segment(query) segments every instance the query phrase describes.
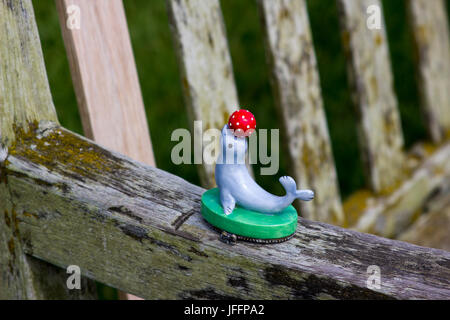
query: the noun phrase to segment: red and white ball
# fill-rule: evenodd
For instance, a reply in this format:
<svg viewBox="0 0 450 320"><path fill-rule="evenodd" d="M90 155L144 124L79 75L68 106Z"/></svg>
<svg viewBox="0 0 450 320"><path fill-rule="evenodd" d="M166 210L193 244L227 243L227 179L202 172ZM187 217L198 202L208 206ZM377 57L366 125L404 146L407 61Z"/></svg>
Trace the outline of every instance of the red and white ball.
<svg viewBox="0 0 450 320"><path fill-rule="evenodd" d="M234 135L240 137L244 137L249 136L255 131L256 127L256 121L254 115L248 110L241 109L232 113L229 119L228 124L229 129L234 130Z"/></svg>

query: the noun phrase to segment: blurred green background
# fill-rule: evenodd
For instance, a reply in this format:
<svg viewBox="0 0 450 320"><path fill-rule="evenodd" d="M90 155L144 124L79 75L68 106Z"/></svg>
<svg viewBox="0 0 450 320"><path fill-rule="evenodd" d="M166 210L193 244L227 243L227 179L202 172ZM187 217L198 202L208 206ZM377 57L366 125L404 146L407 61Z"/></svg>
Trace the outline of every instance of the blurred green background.
<svg viewBox="0 0 450 320"><path fill-rule="evenodd" d="M174 165L170 159L170 152L175 143L170 141L171 132L177 128L189 128L180 82L179 72L169 27L165 0L123 0L124 4L149 124L156 161L158 167L182 177L195 184L200 184L195 165ZM352 191L365 187L356 134L355 119L346 76L346 67L340 40L336 1L330 0L307 0L320 74L325 107L342 196L344 200ZM221 2L239 96L240 104L248 106L255 115L260 128L278 128L278 124L270 85L257 6L255 0L222 0ZM383 4L395 81L395 88L398 98L406 147L417 141L427 139L420 111L414 72L412 39L408 27L404 0L383 0ZM50 84L61 125L79 133L83 133L54 1L33 0L40 35ZM116 298L115 290L100 286L101 298ZM273 177L258 177L258 182L268 189L272 188ZM284 159L280 158L279 176L286 173ZM450 0L446 0L448 12L450 5Z"/></svg>

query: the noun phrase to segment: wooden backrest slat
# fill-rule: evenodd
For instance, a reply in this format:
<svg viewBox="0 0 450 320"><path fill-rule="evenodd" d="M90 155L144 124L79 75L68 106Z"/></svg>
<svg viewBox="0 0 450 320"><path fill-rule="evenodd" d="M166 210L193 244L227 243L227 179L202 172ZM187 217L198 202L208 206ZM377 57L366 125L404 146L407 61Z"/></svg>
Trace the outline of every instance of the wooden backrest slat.
<svg viewBox="0 0 450 320"><path fill-rule="evenodd" d="M94 1L72 0L56 0L63 37L65 44L85 135L99 143L113 150L127 155L136 160L155 165L147 121L128 31L122 0L98 0ZM79 30L73 19L80 19ZM74 28L68 28L68 22L74 24Z"/></svg>
<svg viewBox="0 0 450 320"><path fill-rule="evenodd" d="M86 136L110 149L126 155L134 159L154 166L155 162L147 122L144 105L142 98L124 11L122 0L103 0L93 1L71 0L56 0L63 37L68 54L72 76L84 129ZM68 13L79 14L80 22L80 29L67 27ZM138 299L135 296L119 291L119 298L124 299ZM71 12L71 5L79 7L79 13Z"/></svg>
<svg viewBox="0 0 450 320"><path fill-rule="evenodd" d="M381 2L377 0L338 0L344 48L347 54L349 70L349 77L358 114L359 138L368 178L368 183L374 192L386 191L395 186L402 177L403 155L403 138L397 102L393 87L393 81L386 33ZM368 18L374 18L376 27L377 14L380 19L381 29L368 28Z"/></svg>
<svg viewBox="0 0 450 320"><path fill-rule="evenodd" d="M311 188L315 190L316 196L315 200L310 202L301 202L301 213L307 218L335 224L344 224L344 219L339 194L337 178L321 94L319 76L305 1L301 0L288 1L282 0L260 0L259 4L265 31L266 47L272 78L272 82L275 93L277 107L282 118L285 139L290 165L290 172L296 179L302 188Z"/></svg>
<svg viewBox="0 0 450 320"><path fill-rule="evenodd" d="M40 41L31 1L1 1L0 6L0 144L9 145L14 141L13 126L27 128L30 122L46 119L57 122L57 118L50 91L41 48Z"/></svg>
<svg viewBox="0 0 450 320"><path fill-rule="evenodd" d="M446 138L450 137L450 40L448 20L446 13L446 7L443 0L407 0L409 17L416 48L419 89L422 107L425 115L425 119L429 134L434 142L440 142Z"/></svg>
<svg viewBox="0 0 450 320"><path fill-rule="evenodd" d="M219 0L192 0L188 1L184 0L177 1L173 0L167 0L170 21L175 45L180 63L182 83L186 103L188 107L188 113L191 124L196 120L202 120L203 130L214 128L220 129L228 120L229 115L238 108L238 97L233 75L232 65ZM203 163L199 168L200 177L202 185L206 187L211 187L215 185L214 178L214 166ZM194 134L201 134L201 132L194 132Z"/></svg>

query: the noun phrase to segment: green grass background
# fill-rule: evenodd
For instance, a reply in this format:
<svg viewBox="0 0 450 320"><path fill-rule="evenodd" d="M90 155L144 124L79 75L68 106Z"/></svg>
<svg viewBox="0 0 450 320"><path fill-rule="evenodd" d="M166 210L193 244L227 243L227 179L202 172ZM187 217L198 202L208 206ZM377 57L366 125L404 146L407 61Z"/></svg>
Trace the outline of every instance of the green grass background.
<svg viewBox="0 0 450 320"><path fill-rule="evenodd" d="M170 141L171 132L177 128L189 128L179 77L179 70L174 51L164 0L123 0L124 4L149 124L156 161L158 167L182 177L195 184L200 184L195 165L174 165L170 159L170 152L175 143ZM340 40L336 1L330 0L307 0L308 7L319 68L325 108L339 180L341 194L344 199L352 192L364 186L364 181L356 134L355 119L346 76L346 67ZM222 0L221 3L230 47L240 104L248 106L257 118L259 128L279 128L276 116L266 62L256 0ZM405 2L401 0L384 0L383 4L395 81L395 88L399 103L406 146L427 138L421 115L414 73L412 41L406 20ZM40 35L50 84L61 125L79 133L83 133L54 1L45 0L33 0ZM102 298L116 298L115 290L100 286L100 293ZM256 177L264 187L271 189L275 177ZM282 156L278 176L286 173L284 160ZM450 0L447 0L447 12L450 6Z"/></svg>

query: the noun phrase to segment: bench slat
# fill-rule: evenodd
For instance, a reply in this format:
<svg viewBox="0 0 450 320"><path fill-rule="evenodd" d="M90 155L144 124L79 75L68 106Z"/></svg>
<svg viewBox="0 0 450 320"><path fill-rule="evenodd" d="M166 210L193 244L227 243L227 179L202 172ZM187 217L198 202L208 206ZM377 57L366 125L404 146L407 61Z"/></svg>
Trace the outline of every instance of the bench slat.
<svg viewBox="0 0 450 320"><path fill-rule="evenodd" d="M397 100L393 88L393 79L390 62L387 39L381 3L379 0L338 0L342 32L343 44L347 55L350 83L352 88L354 100L357 107L359 133L359 139L368 179L369 186L376 192L387 191L393 188L401 180L403 175L402 168L404 157L402 150L403 146L403 138L399 113L397 105ZM370 5L380 8L378 12L381 22L381 29L368 29L367 19L376 17L376 13L367 10Z"/></svg>
<svg viewBox="0 0 450 320"><path fill-rule="evenodd" d="M29 123L43 119L57 121L57 118L50 91L37 29L34 18L34 12L30 1L7 2L3 1L0 4L0 101L0 143L7 146L13 144L15 139L14 126L27 128ZM24 6L23 13L20 12L20 6Z"/></svg>
<svg viewBox="0 0 450 320"><path fill-rule="evenodd" d="M321 94L319 76L309 23L305 0L286 1L276 0L260 0L259 5L264 27L267 53L272 76L272 83L275 94L277 107L282 119L285 139L283 139L287 145L288 157L290 164L290 172L296 179L302 188L312 188L316 194L314 201L308 202L301 202L301 214L310 219L336 224L344 225L344 218L339 193L337 178Z"/></svg>
<svg viewBox="0 0 450 320"><path fill-rule="evenodd" d="M71 0L56 0L64 42L66 49L84 131L86 136L111 149L125 154L137 160L153 165L155 164L144 105L142 98L123 5L121 0L99 0L93 1ZM80 28L69 28L67 24L77 18L77 14L72 8L79 8Z"/></svg>
<svg viewBox="0 0 450 320"><path fill-rule="evenodd" d="M17 203L10 198L11 193L5 167L8 148L21 143L16 133L29 131L29 126L37 126L37 122L44 120L58 121L50 92L37 28L31 0L16 1L0 1L0 182L0 299L53 299L96 298L95 284L84 279L81 290L68 290L66 283L67 275L65 271L38 260L25 254L23 250L22 240L24 235L18 229L19 220L16 213Z"/></svg>
<svg viewBox="0 0 450 320"><path fill-rule="evenodd" d="M448 22L445 3L441 0L426 1L424 0L407 0L410 24L412 29L416 47L418 76L422 107L425 115L425 119L429 134L434 142L441 142L446 138L450 137L450 38Z"/></svg>
<svg viewBox="0 0 450 320"><path fill-rule="evenodd" d="M233 74L231 59L228 47L221 9L218 0L205 1L201 0L182 0L178 1L172 0L167 0L169 16L176 49L180 63L182 85L190 121L192 126L194 120L203 120L203 130L214 128L221 129L228 120L229 115L238 108L238 99ZM214 166L205 164L199 165L199 173L202 185L206 187L211 187L215 185L214 176ZM194 134L201 134L201 132L194 132Z"/></svg>
<svg viewBox="0 0 450 320"><path fill-rule="evenodd" d="M84 275L107 284L146 298L164 298L168 299L193 298L297 299L350 298L450 299L450 253L442 250L420 247L403 242L386 239L300 218L297 232L291 240L282 244L262 245L239 242L233 247L219 241L219 234L206 224L200 213L200 198L204 190L164 171L131 160L119 154L109 152L88 140L58 127L41 126L35 133L21 136L23 143L10 150L6 168L12 199L17 205L18 226L26 252L61 267L76 262ZM376 265L380 268L381 285L378 290L367 286L371 274L367 267ZM69 156L63 150L82 149Z"/></svg>

